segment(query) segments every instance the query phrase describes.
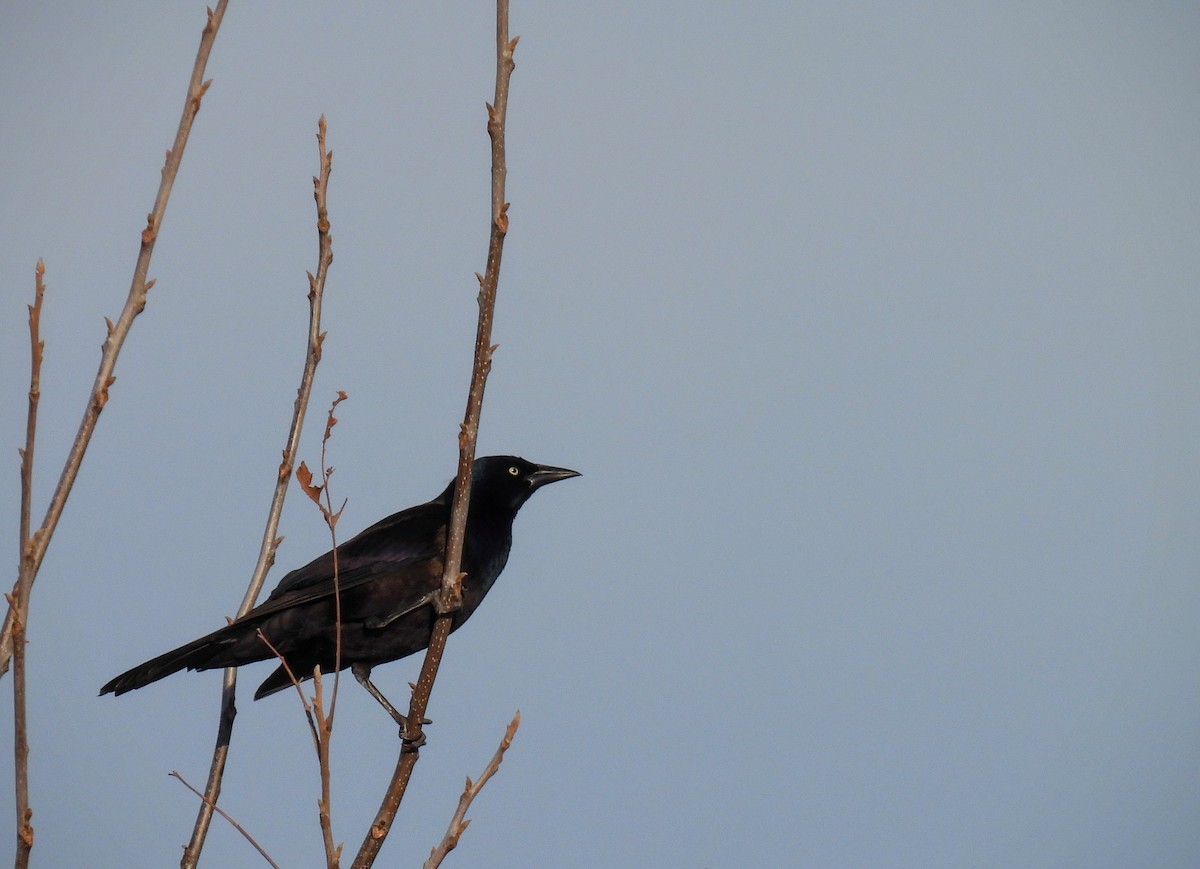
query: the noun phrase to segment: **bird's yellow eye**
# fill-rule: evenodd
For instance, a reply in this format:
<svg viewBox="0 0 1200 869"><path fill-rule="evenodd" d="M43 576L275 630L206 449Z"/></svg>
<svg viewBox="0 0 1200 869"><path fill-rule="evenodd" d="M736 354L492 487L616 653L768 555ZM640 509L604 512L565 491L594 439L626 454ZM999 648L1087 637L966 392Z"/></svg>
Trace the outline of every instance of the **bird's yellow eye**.
<svg viewBox="0 0 1200 869"><path fill-rule="evenodd" d="M508 473L513 476L518 476L520 472L518 467L514 466L510 466L508 469Z"/></svg>

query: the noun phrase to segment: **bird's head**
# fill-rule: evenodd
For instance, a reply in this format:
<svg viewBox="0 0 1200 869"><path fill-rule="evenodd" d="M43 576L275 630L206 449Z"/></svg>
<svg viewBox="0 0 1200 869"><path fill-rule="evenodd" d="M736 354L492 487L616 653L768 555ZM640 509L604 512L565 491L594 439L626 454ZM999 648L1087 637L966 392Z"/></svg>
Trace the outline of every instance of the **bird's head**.
<svg viewBox="0 0 1200 869"><path fill-rule="evenodd" d="M486 504L507 507L515 513L536 490L551 483L573 477L580 476L579 472L569 469L537 464L516 456L488 456L475 459L472 471L471 499L473 506Z"/></svg>

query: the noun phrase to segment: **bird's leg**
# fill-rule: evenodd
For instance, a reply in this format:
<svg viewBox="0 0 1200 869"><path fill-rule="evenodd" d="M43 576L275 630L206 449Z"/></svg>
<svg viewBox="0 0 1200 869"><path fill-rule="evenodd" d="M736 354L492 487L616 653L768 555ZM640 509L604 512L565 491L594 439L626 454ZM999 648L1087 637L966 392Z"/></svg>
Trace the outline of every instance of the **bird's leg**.
<svg viewBox="0 0 1200 869"><path fill-rule="evenodd" d="M430 592L420 598L414 603L400 610L373 617L366 620L365 624L368 629L382 629L398 619L426 605L434 604L438 592Z"/></svg>
<svg viewBox="0 0 1200 869"><path fill-rule="evenodd" d="M357 680L383 707L400 727L404 728L407 723L406 716L400 713L370 680L371 667L362 663L356 663L351 666L353 674Z"/></svg>
<svg viewBox="0 0 1200 869"><path fill-rule="evenodd" d="M423 733L415 740L409 740L404 735L407 724L407 717L399 712L375 685L370 680L371 667L359 661L351 666L352 673L360 684L364 687L389 714L400 727L400 736L407 742L413 743L414 747L418 747L426 741ZM422 724L432 723L429 719L423 719Z"/></svg>

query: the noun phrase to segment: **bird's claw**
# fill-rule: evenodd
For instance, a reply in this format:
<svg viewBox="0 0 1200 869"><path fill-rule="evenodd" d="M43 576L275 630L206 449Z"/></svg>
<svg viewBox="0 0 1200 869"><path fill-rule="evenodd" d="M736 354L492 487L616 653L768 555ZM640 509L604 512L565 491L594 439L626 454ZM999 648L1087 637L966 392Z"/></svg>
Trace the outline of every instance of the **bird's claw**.
<svg viewBox="0 0 1200 869"><path fill-rule="evenodd" d="M425 745L427 741L424 731L420 730L415 737L409 737L406 733L406 727L401 727L399 733L402 744L402 752L411 752L416 751Z"/></svg>
<svg viewBox="0 0 1200 869"><path fill-rule="evenodd" d="M419 730L416 736L411 737L406 734L408 727L408 717L402 715L396 720L400 725L399 732L399 736L404 744L406 750L414 750L423 746L426 742L426 737L423 730ZM428 718L422 718L421 723L422 727L432 724L432 720Z"/></svg>

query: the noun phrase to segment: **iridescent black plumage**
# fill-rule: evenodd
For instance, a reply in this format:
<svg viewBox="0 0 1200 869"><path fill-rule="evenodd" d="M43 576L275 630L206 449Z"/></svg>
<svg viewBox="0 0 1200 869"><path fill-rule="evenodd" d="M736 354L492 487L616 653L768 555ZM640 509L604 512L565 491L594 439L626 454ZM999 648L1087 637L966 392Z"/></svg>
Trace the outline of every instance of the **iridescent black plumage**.
<svg viewBox="0 0 1200 869"><path fill-rule="evenodd" d="M341 614L341 668L353 667L356 676L386 705L369 681L370 667L409 655L427 647L435 617L430 596L439 589L454 486L453 481L437 498L385 518L337 547ZM314 666L331 673L335 665L335 604L332 550L284 576L269 597L241 618L216 631L148 661L110 680L99 693L122 695L184 669L200 670L235 666L275 658L257 632L269 639L299 679L311 678ZM514 456L491 456L477 459L473 467L471 494L462 561L464 601L451 626L456 629L472 615L503 569L511 547L513 521L522 504L541 486L577 475L576 471L535 464ZM282 665L257 688L256 700L292 684Z"/></svg>

